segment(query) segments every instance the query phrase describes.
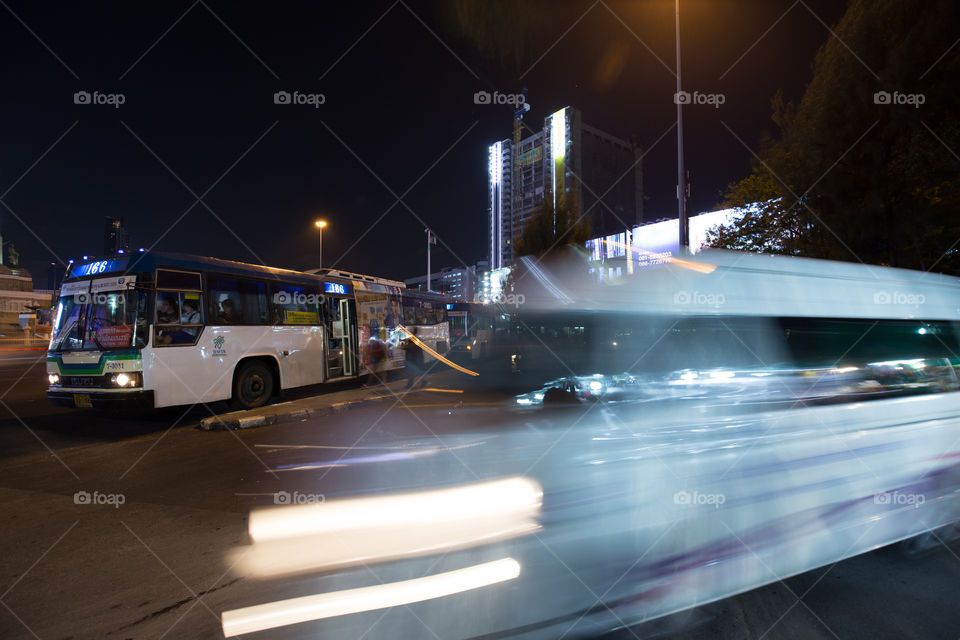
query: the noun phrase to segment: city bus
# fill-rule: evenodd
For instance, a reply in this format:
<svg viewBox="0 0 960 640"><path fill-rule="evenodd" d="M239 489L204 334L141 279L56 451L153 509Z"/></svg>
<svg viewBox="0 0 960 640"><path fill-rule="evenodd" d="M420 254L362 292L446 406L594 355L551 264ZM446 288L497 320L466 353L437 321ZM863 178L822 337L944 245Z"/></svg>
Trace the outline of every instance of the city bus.
<svg viewBox="0 0 960 640"><path fill-rule="evenodd" d="M414 329L425 345L442 354L449 350L449 333L444 296L405 289L400 282L335 270L302 272L205 257L170 253L142 252L73 264L62 285L55 309L47 359L48 397L55 405L85 408L134 407L160 407L229 400L236 408L253 408L266 403L279 391L302 386L353 379L374 372L378 375L403 367L404 355L398 344Z"/></svg>

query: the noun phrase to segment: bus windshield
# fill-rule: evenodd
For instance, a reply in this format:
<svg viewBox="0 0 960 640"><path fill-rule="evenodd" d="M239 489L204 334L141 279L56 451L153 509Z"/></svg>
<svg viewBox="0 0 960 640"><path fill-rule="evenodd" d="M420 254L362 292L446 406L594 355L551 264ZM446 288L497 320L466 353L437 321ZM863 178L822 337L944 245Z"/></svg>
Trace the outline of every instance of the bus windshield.
<svg viewBox="0 0 960 640"><path fill-rule="evenodd" d="M50 350L102 350L145 347L147 337L147 293L140 290L126 290L77 295L64 295L60 298L56 312L50 346Z"/></svg>

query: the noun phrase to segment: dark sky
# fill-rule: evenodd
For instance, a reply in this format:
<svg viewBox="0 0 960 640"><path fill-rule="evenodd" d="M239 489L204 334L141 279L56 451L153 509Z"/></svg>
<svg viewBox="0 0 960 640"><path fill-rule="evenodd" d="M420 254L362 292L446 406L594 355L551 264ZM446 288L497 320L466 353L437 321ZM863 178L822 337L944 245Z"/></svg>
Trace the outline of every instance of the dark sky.
<svg viewBox="0 0 960 640"><path fill-rule="evenodd" d="M511 134L510 109L473 103L473 94L481 89L511 93L527 86L533 123L566 104L582 109L583 121L625 139L633 135L647 152L644 161L647 219L675 216L676 151L674 89L673 0L541 3L543 18L525 38L524 60L493 60L449 26L436 5L424 2L283 3L185 2L141 3L52 3L6 0L0 11L0 228L5 242L13 241L39 285L45 282L44 264L102 251L103 216L124 216L134 245L296 268L316 267L317 236L311 222L320 215L330 223L324 234L324 264L399 279L424 271L426 224L450 247L434 250L435 267L473 263L486 254L486 146ZM832 0L682 0L683 77L685 90L723 93L727 101L718 109L704 105L684 109L686 162L693 175L692 212L713 209L724 186L748 173L750 153L727 128L753 149L770 128L770 99L779 88L796 101L810 78L812 60L846 5ZM324 94L323 106L273 104L278 90ZM76 91L124 95L122 106L73 104Z"/></svg>

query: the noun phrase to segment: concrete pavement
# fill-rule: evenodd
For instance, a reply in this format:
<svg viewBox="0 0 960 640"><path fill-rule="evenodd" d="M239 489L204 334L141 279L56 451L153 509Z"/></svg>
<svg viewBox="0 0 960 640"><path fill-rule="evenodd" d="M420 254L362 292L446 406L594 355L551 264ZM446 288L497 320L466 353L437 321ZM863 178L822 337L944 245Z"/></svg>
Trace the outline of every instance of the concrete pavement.
<svg viewBox="0 0 960 640"><path fill-rule="evenodd" d="M447 371L430 375L429 386L406 390L406 378L390 380L370 386L357 387L334 391L327 391L319 394L266 406L251 410L233 411L201 419L200 428L205 430L240 429L297 421L334 414L381 401L392 401L399 402L412 393L418 397L434 395L449 402L454 395L462 394L462 390L452 388L458 380L456 372Z"/></svg>

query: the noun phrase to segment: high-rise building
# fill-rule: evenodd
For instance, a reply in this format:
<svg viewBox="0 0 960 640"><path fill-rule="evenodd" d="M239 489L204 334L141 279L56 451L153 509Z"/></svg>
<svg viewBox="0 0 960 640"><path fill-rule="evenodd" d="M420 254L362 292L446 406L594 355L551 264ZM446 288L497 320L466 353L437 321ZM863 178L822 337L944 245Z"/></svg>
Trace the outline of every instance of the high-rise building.
<svg viewBox="0 0 960 640"><path fill-rule="evenodd" d="M430 286L431 290L448 296L452 302L471 302L475 301L477 294L478 273L487 267L485 262L481 262L476 265L463 267L445 268L436 273L431 274L431 281ZM422 275L404 280L405 284L408 288L422 290L426 290L426 275Z"/></svg>
<svg viewBox="0 0 960 640"><path fill-rule="evenodd" d="M124 225L123 218L108 217L105 217L104 234L104 255L114 255L123 252L128 252L130 247L129 234Z"/></svg>
<svg viewBox="0 0 960 640"><path fill-rule="evenodd" d="M602 236L643 222L642 153L638 146L582 123L580 110L566 106L547 117L542 130L522 139L515 150L513 140L506 139L493 143L488 149L488 199L490 268L495 270L509 265L514 257L514 245L521 235L524 224L548 197L556 200L558 195L573 194L583 213L589 217L593 236Z"/></svg>

